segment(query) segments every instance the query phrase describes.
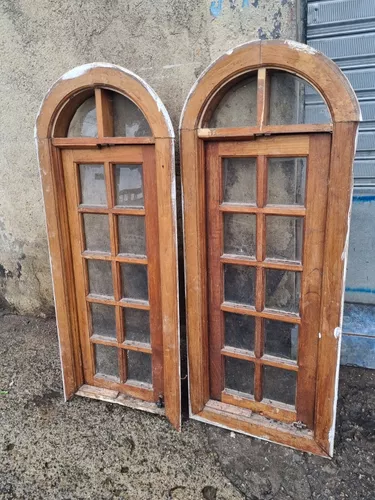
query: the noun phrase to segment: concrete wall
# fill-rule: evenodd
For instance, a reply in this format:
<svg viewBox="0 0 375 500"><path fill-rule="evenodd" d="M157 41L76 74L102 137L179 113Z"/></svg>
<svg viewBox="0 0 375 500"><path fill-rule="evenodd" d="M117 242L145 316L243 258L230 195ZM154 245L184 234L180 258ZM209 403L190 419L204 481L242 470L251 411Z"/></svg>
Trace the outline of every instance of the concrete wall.
<svg viewBox="0 0 375 500"><path fill-rule="evenodd" d="M51 314L53 304L43 204L34 140L34 122L40 104L47 90L60 75L75 66L94 61L105 61L121 65L137 73L153 87L164 102L172 118L176 130L182 106L190 88L201 71L214 59L228 49L254 38L284 38L297 39L297 0L98 0L77 1L67 0L0 0L0 169L1 173L0 194L0 309L12 308L20 313Z"/></svg>

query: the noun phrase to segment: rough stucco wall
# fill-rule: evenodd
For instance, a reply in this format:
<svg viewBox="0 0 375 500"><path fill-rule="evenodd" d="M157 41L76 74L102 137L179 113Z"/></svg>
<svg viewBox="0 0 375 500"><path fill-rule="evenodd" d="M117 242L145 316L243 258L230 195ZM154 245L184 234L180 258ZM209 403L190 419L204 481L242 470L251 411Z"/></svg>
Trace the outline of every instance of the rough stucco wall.
<svg viewBox="0 0 375 500"><path fill-rule="evenodd" d="M0 309L10 307L21 313L47 314L52 311L53 302L43 204L34 141L34 122L41 102L48 89L59 76L75 66L94 61L104 61L122 65L137 73L153 87L164 102L171 116L176 131L183 103L195 79L211 61L230 48L254 38L297 38L296 17L298 0L159 0L155 2L148 0L90 0L83 2L67 0L0 0L0 170L2 175L0 189Z"/></svg>

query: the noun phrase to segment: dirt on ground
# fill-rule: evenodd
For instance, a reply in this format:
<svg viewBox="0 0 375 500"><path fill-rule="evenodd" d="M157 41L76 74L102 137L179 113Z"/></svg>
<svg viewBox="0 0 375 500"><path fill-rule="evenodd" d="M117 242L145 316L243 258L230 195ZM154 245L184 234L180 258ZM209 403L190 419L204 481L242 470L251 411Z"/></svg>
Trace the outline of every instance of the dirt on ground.
<svg viewBox="0 0 375 500"><path fill-rule="evenodd" d="M174 499L215 500L257 499L298 500L375 499L375 371L345 367L341 371L335 457L331 461L192 421L185 421L181 433L174 431L165 419L108 403L77 397L65 404L63 398L55 321L8 315L0 318L0 434L0 499L99 499L170 500Z"/></svg>

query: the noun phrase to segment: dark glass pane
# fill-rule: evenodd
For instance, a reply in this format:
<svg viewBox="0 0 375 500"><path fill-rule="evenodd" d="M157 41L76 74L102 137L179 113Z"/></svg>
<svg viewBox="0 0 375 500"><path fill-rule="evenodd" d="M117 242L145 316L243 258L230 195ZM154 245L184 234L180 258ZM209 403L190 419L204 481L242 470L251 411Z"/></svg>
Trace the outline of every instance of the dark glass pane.
<svg viewBox="0 0 375 500"><path fill-rule="evenodd" d="M244 266L228 264L224 264L224 293L225 301L233 302L248 305L254 305L255 274L255 268L248 266Z"/></svg>
<svg viewBox="0 0 375 500"><path fill-rule="evenodd" d="M121 264L122 280L123 296L124 298L142 300L148 300L148 288L147 267L146 265L132 264Z"/></svg>
<svg viewBox="0 0 375 500"><path fill-rule="evenodd" d="M224 312L225 330L225 345L236 348L245 349L253 351L254 349L255 322L255 318L251 316Z"/></svg>
<svg viewBox="0 0 375 500"><path fill-rule="evenodd" d="M92 326L92 334L95 335L116 339L116 325L115 310L114 306L106 305L102 304L90 303L91 310Z"/></svg>
<svg viewBox="0 0 375 500"><path fill-rule="evenodd" d="M329 110L325 102L317 90L305 81L287 72L276 70L270 70L270 124L275 125L308 124L323 124L332 122Z"/></svg>
<svg viewBox="0 0 375 500"><path fill-rule="evenodd" d="M269 366L263 366L263 398L272 400L292 405L295 405L296 387L296 379L297 377L296 372L277 368Z"/></svg>
<svg viewBox="0 0 375 500"><path fill-rule="evenodd" d="M128 381L132 380L145 383L152 384L152 366L151 355L142 352L132 351L127 351L127 359Z"/></svg>
<svg viewBox="0 0 375 500"><path fill-rule="evenodd" d="M251 257L255 257L256 245L256 216L251 214L229 213L224 213L224 253Z"/></svg>
<svg viewBox="0 0 375 500"><path fill-rule="evenodd" d="M306 169L306 158L268 158L268 199L266 203L276 205L304 205L305 199Z"/></svg>
<svg viewBox="0 0 375 500"><path fill-rule="evenodd" d="M246 127L256 125L257 115L257 75L254 74L238 83L227 91L217 106L209 122L209 128L236 127Z"/></svg>
<svg viewBox="0 0 375 500"><path fill-rule="evenodd" d="M266 216L266 257L274 259L283 259L297 261L301 262L302 258L303 228L303 217Z"/></svg>
<svg viewBox="0 0 375 500"><path fill-rule="evenodd" d="M149 125L144 115L137 105L128 98L116 92L112 92L113 104L114 128L114 136L133 137L149 137L153 135Z"/></svg>
<svg viewBox="0 0 375 500"><path fill-rule="evenodd" d="M115 188L116 206L127 207L140 208L144 206L144 194L143 190L142 165L118 164L115 167Z"/></svg>
<svg viewBox="0 0 375 500"><path fill-rule="evenodd" d="M271 320L265 320L265 354L276 356L289 359L296 360L298 351L298 325L290 323Z"/></svg>
<svg viewBox="0 0 375 500"><path fill-rule="evenodd" d="M124 216L118 216L119 249L119 253L142 255L146 255L145 221L145 216L134 216L126 215Z"/></svg>
<svg viewBox="0 0 375 500"><path fill-rule="evenodd" d="M298 272L270 269L266 269L266 288L265 307L268 308L289 312L298 313L299 309L300 287L300 273Z"/></svg>
<svg viewBox="0 0 375 500"><path fill-rule="evenodd" d="M109 224L108 215L94 214L83 214L84 232L85 236L86 250L95 252L96 251L105 252L110 253L110 247Z"/></svg>
<svg viewBox="0 0 375 500"><path fill-rule="evenodd" d="M95 164L80 164L80 170L81 203L85 205L94 206L107 206L107 202L105 180L104 169L103 165Z"/></svg>
<svg viewBox="0 0 375 500"><path fill-rule="evenodd" d="M256 158L247 158L227 158L223 159L223 201L227 203L231 203L256 204Z"/></svg>
<svg viewBox="0 0 375 500"><path fill-rule="evenodd" d="M89 288L90 294L99 295L113 297L113 290L112 271L111 262L99 260L87 260L88 270Z"/></svg>
<svg viewBox="0 0 375 500"><path fill-rule="evenodd" d="M225 388L241 392L252 395L254 391L254 364L245 360L234 358L229 357L225 356Z"/></svg>
<svg viewBox="0 0 375 500"><path fill-rule="evenodd" d="M124 308L123 311L124 316L125 332L125 341L135 341L143 343L150 343L150 324L149 311L128 308Z"/></svg>
<svg viewBox="0 0 375 500"><path fill-rule="evenodd" d="M96 97L92 96L82 103L77 109L70 123L68 132L67 137L97 137L98 133L97 128L97 120L95 104L95 98Z"/></svg>
<svg viewBox="0 0 375 500"><path fill-rule="evenodd" d="M106 375L114 378L119 381L118 356L118 349L114 347L106 346L97 344L94 346L95 352L95 363L96 369L95 373L98 375Z"/></svg>

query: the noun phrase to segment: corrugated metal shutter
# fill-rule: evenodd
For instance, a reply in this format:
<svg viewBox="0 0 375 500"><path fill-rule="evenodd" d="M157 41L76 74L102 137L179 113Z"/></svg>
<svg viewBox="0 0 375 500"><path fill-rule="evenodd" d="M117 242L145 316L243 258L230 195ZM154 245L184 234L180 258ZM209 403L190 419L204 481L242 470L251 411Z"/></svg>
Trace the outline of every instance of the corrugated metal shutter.
<svg viewBox="0 0 375 500"><path fill-rule="evenodd" d="M360 125L354 171L354 191L348 267L346 287L346 308L344 320L344 331L347 335L343 343L343 357L345 363L375 368L375 189L375 0L308 0L307 9L307 43L327 55L339 65L350 81L358 97L362 111L363 121ZM310 96L306 95L306 113L313 116L320 111Z"/></svg>

